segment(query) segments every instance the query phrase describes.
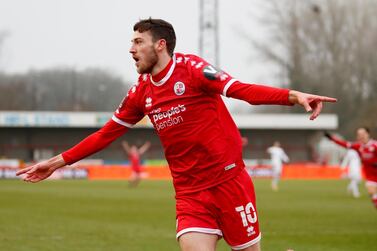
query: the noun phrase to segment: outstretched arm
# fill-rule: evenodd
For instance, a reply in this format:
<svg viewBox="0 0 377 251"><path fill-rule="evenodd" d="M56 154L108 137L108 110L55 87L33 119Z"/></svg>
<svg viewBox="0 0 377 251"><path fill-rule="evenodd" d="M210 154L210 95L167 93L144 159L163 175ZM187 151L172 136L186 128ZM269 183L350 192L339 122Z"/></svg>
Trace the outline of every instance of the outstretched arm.
<svg viewBox="0 0 377 251"><path fill-rule="evenodd" d="M92 134L76 145L62 154L64 159L67 164L72 164L93 154L103 149L113 142L113 141L127 132L129 128L117 123L112 120L109 120L104 127Z"/></svg>
<svg viewBox="0 0 377 251"><path fill-rule="evenodd" d="M352 144L351 142L343 140L335 136L330 134L327 132L324 133L324 134L328 139L341 146L345 148L357 148L356 145L357 144Z"/></svg>
<svg viewBox="0 0 377 251"><path fill-rule="evenodd" d="M148 141L143 144L145 145L142 145L139 149L139 154L142 155L150 148L151 144L149 141Z"/></svg>
<svg viewBox="0 0 377 251"><path fill-rule="evenodd" d="M312 112L310 119L313 120L319 115L321 111L323 106L323 102L334 102L338 101L334 98L310 94L297 91L254 84L250 84L244 83L237 81L231 82L230 81L231 85L229 87L225 87L223 93L226 96L242 100L254 105L265 104L287 105L291 105L298 104L304 107L307 112Z"/></svg>
<svg viewBox="0 0 377 251"><path fill-rule="evenodd" d="M188 60L191 60L191 72L197 80L198 86L203 90L208 93L222 94L223 96L230 97L242 100L254 105L265 104L290 105L298 104L303 106L307 112L312 112L310 119L313 120L320 114L324 102L334 102L338 101L334 98L309 94L291 90L266 86L264 85L244 83L235 79L228 74L214 67L199 57L194 56L190 56Z"/></svg>
<svg viewBox="0 0 377 251"><path fill-rule="evenodd" d="M26 181L33 182L37 182L43 180L47 178L56 170L66 165L67 164L71 164L76 162L103 149L117 138L125 133L129 129L111 120L105 125L105 126L96 132L92 134L70 149L65 152L54 157L50 159L25 168L17 172L17 175L27 174L22 178Z"/></svg>
<svg viewBox="0 0 377 251"><path fill-rule="evenodd" d="M125 152L128 154L131 152L131 149L127 141L122 141L122 146Z"/></svg>

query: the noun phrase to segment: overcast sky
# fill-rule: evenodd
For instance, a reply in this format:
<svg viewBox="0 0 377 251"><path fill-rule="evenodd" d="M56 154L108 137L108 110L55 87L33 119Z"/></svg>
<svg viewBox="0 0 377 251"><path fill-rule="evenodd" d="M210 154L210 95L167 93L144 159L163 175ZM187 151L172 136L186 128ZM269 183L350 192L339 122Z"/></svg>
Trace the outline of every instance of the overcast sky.
<svg viewBox="0 0 377 251"><path fill-rule="evenodd" d="M0 53L0 69L10 72L23 72L32 69L41 69L59 66L74 67L79 70L91 67L98 67L106 69L128 81L135 82L137 78L133 60L128 52L133 31L133 26L139 19L151 17L164 19L173 24L177 37L176 52L199 54L199 0L182 1L174 0L139 0L135 1L119 0L0 0L0 32L6 31L8 35ZM276 69L269 63L256 56L257 52L240 36L236 29L248 32L254 37L268 41L265 27L257 18L264 15L263 0L219 0L220 67L236 78L245 82L279 85L279 80L275 77ZM228 102L227 103L238 107L242 102ZM249 109L247 103L241 110Z"/></svg>

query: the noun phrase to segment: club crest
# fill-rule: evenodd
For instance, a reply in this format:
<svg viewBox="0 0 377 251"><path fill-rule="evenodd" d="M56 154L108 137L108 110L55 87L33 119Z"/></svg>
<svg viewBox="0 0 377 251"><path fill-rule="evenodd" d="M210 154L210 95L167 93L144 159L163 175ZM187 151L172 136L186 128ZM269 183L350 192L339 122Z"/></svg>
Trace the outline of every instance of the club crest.
<svg viewBox="0 0 377 251"><path fill-rule="evenodd" d="M185 90L185 84L182 82L176 82L174 85L174 90L175 94L179 96L183 94L184 94Z"/></svg>

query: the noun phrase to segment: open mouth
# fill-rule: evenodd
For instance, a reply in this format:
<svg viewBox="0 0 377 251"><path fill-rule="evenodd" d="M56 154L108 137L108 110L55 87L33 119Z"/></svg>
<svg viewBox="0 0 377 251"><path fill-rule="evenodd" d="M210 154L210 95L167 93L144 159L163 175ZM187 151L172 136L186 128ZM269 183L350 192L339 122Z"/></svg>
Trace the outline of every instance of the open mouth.
<svg viewBox="0 0 377 251"><path fill-rule="evenodd" d="M138 57L134 56L133 55L133 59L135 60L135 66L138 67L139 65L139 63L140 59Z"/></svg>
<svg viewBox="0 0 377 251"><path fill-rule="evenodd" d="M136 63L140 60L138 57L133 56L133 60L134 59Z"/></svg>

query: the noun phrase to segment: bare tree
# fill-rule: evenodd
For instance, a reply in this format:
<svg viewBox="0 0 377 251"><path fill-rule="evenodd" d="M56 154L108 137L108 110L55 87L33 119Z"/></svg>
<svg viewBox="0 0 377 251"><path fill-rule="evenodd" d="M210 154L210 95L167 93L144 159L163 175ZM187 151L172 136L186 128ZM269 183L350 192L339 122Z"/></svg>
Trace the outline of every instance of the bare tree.
<svg viewBox="0 0 377 251"><path fill-rule="evenodd" d="M290 0L274 1L266 3L268 17L261 21L267 24L271 35L270 39L271 43L250 39L251 44L256 47L264 57L280 65L289 83L290 88L337 97L339 101L337 105L325 107L326 111L338 113L340 120L340 126L342 131L349 134L353 133L353 128L361 124L377 128L377 116L370 114L371 107L377 107L377 55L374 50L377 42L377 0L353 1L331 0L304 1Z"/></svg>
<svg viewBox="0 0 377 251"><path fill-rule="evenodd" d="M114 111L123 97L124 97L129 86L124 83L122 79L110 73L100 69L88 69L80 72L70 68L56 68L39 71L31 71L27 73L14 75L0 74L0 106L2 110L46 110L69 111Z"/></svg>
<svg viewBox="0 0 377 251"><path fill-rule="evenodd" d="M18 75L9 76L4 74L0 74L0 104L1 110L22 110L21 107L25 107L25 110L30 110L31 105L30 100L28 97L22 94L25 93L26 81L25 77Z"/></svg>

